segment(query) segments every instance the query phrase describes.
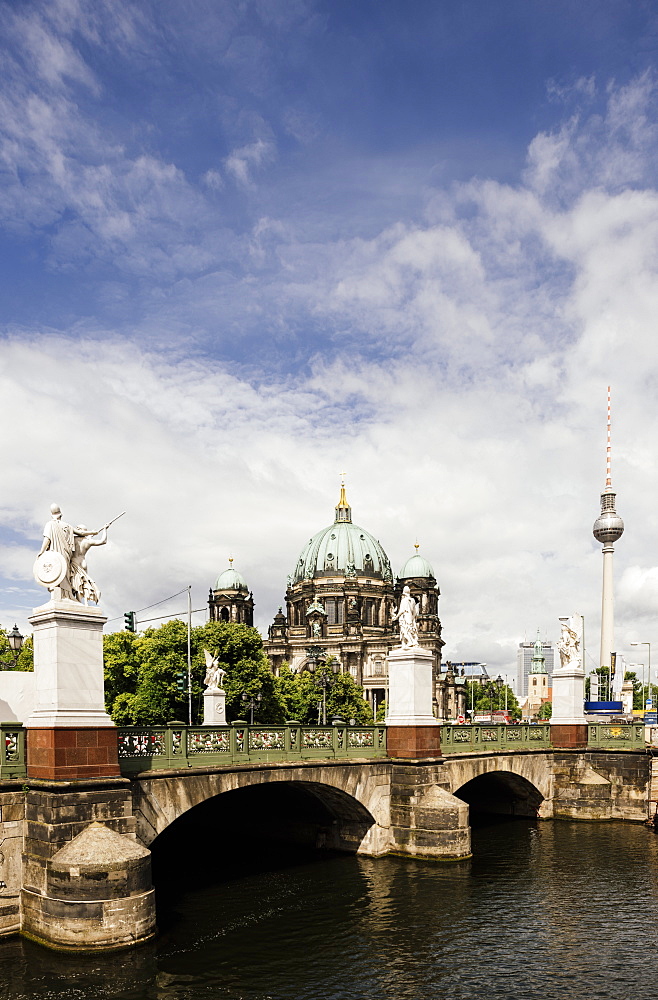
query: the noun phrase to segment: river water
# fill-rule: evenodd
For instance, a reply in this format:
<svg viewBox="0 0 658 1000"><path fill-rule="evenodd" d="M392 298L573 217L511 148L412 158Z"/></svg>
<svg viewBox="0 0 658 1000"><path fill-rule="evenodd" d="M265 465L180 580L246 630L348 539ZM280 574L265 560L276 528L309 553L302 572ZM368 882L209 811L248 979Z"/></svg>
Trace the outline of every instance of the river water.
<svg viewBox="0 0 658 1000"><path fill-rule="evenodd" d="M658 969L658 836L637 824L516 821L494 822L474 830L472 861L456 863L426 862L395 857L373 859L348 856L264 854L257 849L219 859L218 869L199 864L195 872L180 859L168 859L159 906L159 939L136 950L103 956L64 956L15 937L0 943L0 997L12 1000L43 998L138 1000L451 1000L473 1000L486 997L531 1000L647 1000L656 996ZM212 849L212 835L194 852L196 858ZM230 869L230 877L216 874Z"/></svg>

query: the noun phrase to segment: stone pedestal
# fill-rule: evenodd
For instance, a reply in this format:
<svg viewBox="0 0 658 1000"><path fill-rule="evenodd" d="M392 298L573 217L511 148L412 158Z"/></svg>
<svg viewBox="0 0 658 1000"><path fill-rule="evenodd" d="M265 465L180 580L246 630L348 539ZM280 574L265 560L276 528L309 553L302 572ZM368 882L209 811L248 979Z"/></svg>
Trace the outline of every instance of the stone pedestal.
<svg viewBox="0 0 658 1000"><path fill-rule="evenodd" d="M410 758L435 757L440 756L440 724L432 712L432 674L433 656L431 652L420 647L393 649L388 656L388 669L389 685L386 722L387 728L387 749L390 756Z"/></svg>
<svg viewBox="0 0 658 1000"><path fill-rule="evenodd" d="M587 744L587 720L584 714L584 693L585 677L583 669L575 668L558 668L553 674L551 732L551 742L554 747L585 748Z"/></svg>
<svg viewBox="0 0 658 1000"><path fill-rule="evenodd" d="M225 699L225 693L223 689L211 688L204 691L204 711L203 726L226 726Z"/></svg>
<svg viewBox="0 0 658 1000"><path fill-rule="evenodd" d="M102 633L106 618L100 608L84 606L71 600L52 600L35 610L29 619L34 629L34 668L35 690L34 708L24 723L27 730L27 755L28 777L48 780L110 777L119 775L116 727L104 708L104 689Z"/></svg>

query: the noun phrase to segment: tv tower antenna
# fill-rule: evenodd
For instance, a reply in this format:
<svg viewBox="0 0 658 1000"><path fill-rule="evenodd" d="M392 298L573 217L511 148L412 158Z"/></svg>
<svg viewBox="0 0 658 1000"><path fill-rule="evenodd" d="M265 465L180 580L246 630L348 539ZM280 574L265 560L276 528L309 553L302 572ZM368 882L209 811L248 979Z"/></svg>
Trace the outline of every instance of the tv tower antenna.
<svg viewBox="0 0 658 1000"><path fill-rule="evenodd" d="M603 544L603 574L602 599L600 667L611 668L611 654L614 650L613 566L614 543L620 538L624 530L624 522L616 512L615 505L616 495L612 489L611 466L611 389L608 385L607 398L607 436L606 459L606 478L605 489L601 496L601 512L593 527L593 533L596 539Z"/></svg>

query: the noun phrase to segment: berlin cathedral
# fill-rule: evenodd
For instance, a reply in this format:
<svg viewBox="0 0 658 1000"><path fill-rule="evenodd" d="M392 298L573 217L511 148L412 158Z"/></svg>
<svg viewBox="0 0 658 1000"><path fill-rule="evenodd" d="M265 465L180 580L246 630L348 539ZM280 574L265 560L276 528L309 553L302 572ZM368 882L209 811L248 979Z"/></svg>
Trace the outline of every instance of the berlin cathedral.
<svg viewBox="0 0 658 1000"><path fill-rule="evenodd" d="M333 523L314 534L303 548L287 581L285 612L280 608L269 628L264 647L275 674L286 661L295 672L307 669L310 659L337 659L341 672L349 672L364 689L365 696L375 712L386 696L387 678L387 653L400 643L397 624L391 621L404 586L408 585L419 606L417 621L420 645L432 651L434 660L435 691L440 679L442 639L438 608L439 590L431 564L415 550L394 579L389 558L378 540L366 530L353 523L343 484ZM209 595L210 620L253 624L253 598L242 575L233 568L231 564L218 578Z"/></svg>

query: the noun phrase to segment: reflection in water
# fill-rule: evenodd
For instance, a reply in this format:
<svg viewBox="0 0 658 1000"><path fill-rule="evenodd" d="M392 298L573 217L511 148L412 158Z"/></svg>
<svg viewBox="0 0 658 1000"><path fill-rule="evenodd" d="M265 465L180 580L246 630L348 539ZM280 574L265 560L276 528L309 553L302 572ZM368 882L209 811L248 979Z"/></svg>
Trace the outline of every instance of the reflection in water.
<svg viewBox="0 0 658 1000"><path fill-rule="evenodd" d="M220 866L225 874L211 884L208 869L197 860L196 876L189 868L189 852L167 859L160 901L161 933L157 941L136 950L101 956L70 956L51 952L18 938L0 943L0 999L21 1000L36 998L114 998L118 1000L333 1000L473 1000L480 997L602 1000L651 996L658 903L656 881L658 838L639 825L504 821L474 830L474 859L454 864L389 857L380 859L304 854L265 855L260 844L236 856L234 847Z"/></svg>

